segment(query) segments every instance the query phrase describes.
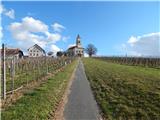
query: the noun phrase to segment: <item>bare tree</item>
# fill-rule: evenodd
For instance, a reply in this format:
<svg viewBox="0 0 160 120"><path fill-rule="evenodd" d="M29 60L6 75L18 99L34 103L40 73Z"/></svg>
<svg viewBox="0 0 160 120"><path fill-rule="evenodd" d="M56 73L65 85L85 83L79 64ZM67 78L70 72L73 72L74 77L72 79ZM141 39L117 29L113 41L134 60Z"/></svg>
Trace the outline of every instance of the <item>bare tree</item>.
<svg viewBox="0 0 160 120"><path fill-rule="evenodd" d="M97 51L97 48L92 44L88 44L85 50L86 52L89 56L90 57L92 57L92 55L95 55Z"/></svg>

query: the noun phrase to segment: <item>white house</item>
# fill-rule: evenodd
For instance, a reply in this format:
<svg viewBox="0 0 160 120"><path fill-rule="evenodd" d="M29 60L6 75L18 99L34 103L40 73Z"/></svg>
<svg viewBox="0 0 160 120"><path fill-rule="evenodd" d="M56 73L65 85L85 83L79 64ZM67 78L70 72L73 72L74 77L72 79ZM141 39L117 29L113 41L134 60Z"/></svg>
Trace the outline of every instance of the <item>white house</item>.
<svg viewBox="0 0 160 120"><path fill-rule="evenodd" d="M84 49L81 44L81 39L79 35L78 35L76 39L76 45L72 46L68 48L68 52L69 56L71 56L78 57L76 56L80 57L83 57L84 55Z"/></svg>
<svg viewBox="0 0 160 120"><path fill-rule="evenodd" d="M28 56L31 57L41 57L46 56L45 50L40 47L39 45L35 44L35 45L29 48L28 51Z"/></svg>

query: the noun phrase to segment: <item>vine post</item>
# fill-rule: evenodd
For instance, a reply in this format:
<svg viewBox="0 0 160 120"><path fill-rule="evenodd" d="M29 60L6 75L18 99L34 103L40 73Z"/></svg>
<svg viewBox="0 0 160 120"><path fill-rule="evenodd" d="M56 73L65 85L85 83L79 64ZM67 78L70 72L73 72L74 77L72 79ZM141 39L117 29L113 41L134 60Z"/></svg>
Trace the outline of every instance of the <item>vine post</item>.
<svg viewBox="0 0 160 120"><path fill-rule="evenodd" d="M1 89L2 95L2 99L6 99L6 69L5 56L5 46L6 45L2 44L2 48L1 55L2 53L1 57L2 61L1 62L2 66L1 64L1 71L2 69L1 74L1 79L2 85L1 83L2 87L1 85L2 91Z"/></svg>

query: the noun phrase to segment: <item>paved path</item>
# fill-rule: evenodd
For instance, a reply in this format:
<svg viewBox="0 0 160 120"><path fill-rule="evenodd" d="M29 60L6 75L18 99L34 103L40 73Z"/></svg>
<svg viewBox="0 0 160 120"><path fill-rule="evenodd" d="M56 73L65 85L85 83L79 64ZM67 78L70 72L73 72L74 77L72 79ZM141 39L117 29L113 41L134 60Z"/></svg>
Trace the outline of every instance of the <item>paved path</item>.
<svg viewBox="0 0 160 120"><path fill-rule="evenodd" d="M71 92L70 93L68 96L68 101L65 106L64 111L64 119L67 120L98 120L99 118L98 108L93 96L92 93L90 86L85 74L83 64L80 60L75 73L75 77L73 81L72 85L70 89Z"/></svg>

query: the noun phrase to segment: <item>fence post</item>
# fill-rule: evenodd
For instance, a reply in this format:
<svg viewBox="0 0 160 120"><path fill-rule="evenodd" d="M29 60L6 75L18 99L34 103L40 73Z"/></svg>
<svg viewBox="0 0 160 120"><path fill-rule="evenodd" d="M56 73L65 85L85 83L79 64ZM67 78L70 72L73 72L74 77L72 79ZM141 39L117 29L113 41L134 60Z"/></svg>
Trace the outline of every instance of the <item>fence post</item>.
<svg viewBox="0 0 160 120"><path fill-rule="evenodd" d="M48 65L47 60L47 56L45 54L45 58L46 70L46 74L48 74Z"/></svg>
<svg viewBox="0 0 160 120"><path fill-rule="evenodd" d="M11 70L10 68L11 72L10 70L11 74L11 82L12 80L11 89L13 95L14 87L14 81L15 69L15 60L13 56L13 59L11 61Z"/></svg>
<svg viewBox="0 0 160 120"><path fill-rule="evenodd" d="M2 85L1 83L2 87L2 99L6 99L6 71L5 58L5 46L6 45L2 44L2 57L1 55L2 59L2 77L1 75L2 79L1 77L2 81Z"/></svg>

